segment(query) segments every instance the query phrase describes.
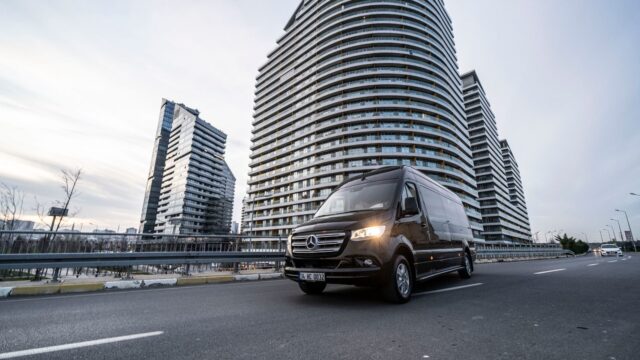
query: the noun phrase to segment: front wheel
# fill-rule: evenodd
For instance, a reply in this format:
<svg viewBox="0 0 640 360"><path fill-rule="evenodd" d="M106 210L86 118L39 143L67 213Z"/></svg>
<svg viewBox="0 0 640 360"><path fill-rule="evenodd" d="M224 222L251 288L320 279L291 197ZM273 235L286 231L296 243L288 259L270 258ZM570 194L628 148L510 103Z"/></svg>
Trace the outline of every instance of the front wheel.
<svg viewBox="0 0 640 360"><path fill-rule="evenodd" d="M402 255L397 255L395 258L393 267L390 269L387 280L384 286L383 291L385 298L392 303L405 303L409 301L411 296L413 285L413 280L411 272L411 268L406 258Z"/></svg>
<svg viewBox="0 0 640 360"><path fill-rule="evenodd" d="M326 287L326 283L322 282L298 282L299 286L301 290L305 293L310 295L314 295L321 294L324 290Z"/></svg>
<svg viewBox="0 0 640 360"><path fill-rule="evenodd" d="M471 256L467 253L465 253L464 260L463 268L458 271L459 275L464 279L468 279L471 277L472 273L472 261Z"/></svg>

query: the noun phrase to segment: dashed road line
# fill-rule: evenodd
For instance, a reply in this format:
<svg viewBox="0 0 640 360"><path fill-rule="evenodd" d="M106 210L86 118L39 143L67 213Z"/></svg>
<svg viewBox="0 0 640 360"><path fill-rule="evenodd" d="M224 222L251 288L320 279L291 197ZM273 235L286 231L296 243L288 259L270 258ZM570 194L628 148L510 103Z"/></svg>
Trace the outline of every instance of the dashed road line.
<svg viewBox="0 0 640 360"><path fill-rule="evenodd" d="M534 275L538 275L543 274L555 272L564 271L567 269L565 268L561 268L559 269L547 270L545 271L535 272Z"/></svg>
<svg viewBox="0 0 640 360"><path fill-rule="evenodd" d="M116 337L106 338L94 340L72 343L60 345L37 348L4 353L0 353L0 359L8 359L20 357L40 354L59 351L79 348L100 345L110 343L132 340L161 335L165 332L162 331L142 333Z"/></svg>
<svg viewBox="0 0 640 360"><path fill-rule="evenodd" d="M473 284L465 285L435 290L424 292L418 293L413 296L421 295L424 295L438 293L451 291L463 289L483 285L483 283L475 283Z"/></svg>
<svg viewBox="0 0 640 360"><path fill-rule="evenodd" d="M593 263L591 264L586 265L589 267L592 266L596 266L600 264L597 263Z"/></svg>
<svg viewBox="0 0 640 360"><path fill-rule="evenodd" d="M608 263L614 263L618 261L619 260L609 260Z"/></svg>

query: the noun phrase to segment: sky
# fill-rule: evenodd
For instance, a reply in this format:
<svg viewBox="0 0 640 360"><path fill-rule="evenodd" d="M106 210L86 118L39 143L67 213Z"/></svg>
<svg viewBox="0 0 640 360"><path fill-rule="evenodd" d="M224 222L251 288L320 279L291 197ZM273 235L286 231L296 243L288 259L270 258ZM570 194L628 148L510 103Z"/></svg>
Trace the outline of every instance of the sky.
<svg viewBox="0 0 640 360"><path fill-rule="evenodd" d="M228 134L226 158L237 179L234 220L240 221L241 200L246 192L255 76L299 1L295 0L65 1L1 0L0 4L0 181L25 192L25 218L35 219L35 202L47 205L61 198L60 168L83 168L79 195L72 203L78 214L67 222L83 229L138 227L161 99L167 98L201 110L201 117ZM557 230L592 241L600 241L599 230L619 219L625 231L627 220L613 209L627 210L636 237L640 237L640 197L629 196L630 192L640 193L640 12L640 2L632 0L445 0L446 8L452 18L460 72L476 69L495 114L500 136L508 139L519 164L533 232L543 241L547 232Z"/></svg>

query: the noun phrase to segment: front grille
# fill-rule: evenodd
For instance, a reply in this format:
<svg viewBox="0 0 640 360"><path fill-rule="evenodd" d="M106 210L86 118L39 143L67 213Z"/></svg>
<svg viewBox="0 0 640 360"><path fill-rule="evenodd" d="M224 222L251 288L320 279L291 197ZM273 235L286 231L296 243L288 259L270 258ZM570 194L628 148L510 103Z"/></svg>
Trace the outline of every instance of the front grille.
<svg viewBox="0 0 640 360"><path fill-rule="evenodd" d="M328 232L324 233L305 234L297 235L293 235L291 243L293 254L318 254L335 253L340 251L346 236L346 232ZM307 241L311 236L315 236L317 239L317 246L313 247L307 246Z"/></svg>

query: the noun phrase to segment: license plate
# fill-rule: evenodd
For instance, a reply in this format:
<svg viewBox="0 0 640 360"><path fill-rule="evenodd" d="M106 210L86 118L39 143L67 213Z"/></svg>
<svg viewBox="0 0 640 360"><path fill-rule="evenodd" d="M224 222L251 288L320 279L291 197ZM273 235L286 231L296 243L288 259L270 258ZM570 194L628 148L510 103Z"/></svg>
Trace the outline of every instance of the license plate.
<svg viewBox="0 0 640 360"><path fill-rule="evenodd" d="M325 274L323 273L312 273L300 272L299 275L299 279L305 281L320 282L324 282L325 280Z"/></svg>

